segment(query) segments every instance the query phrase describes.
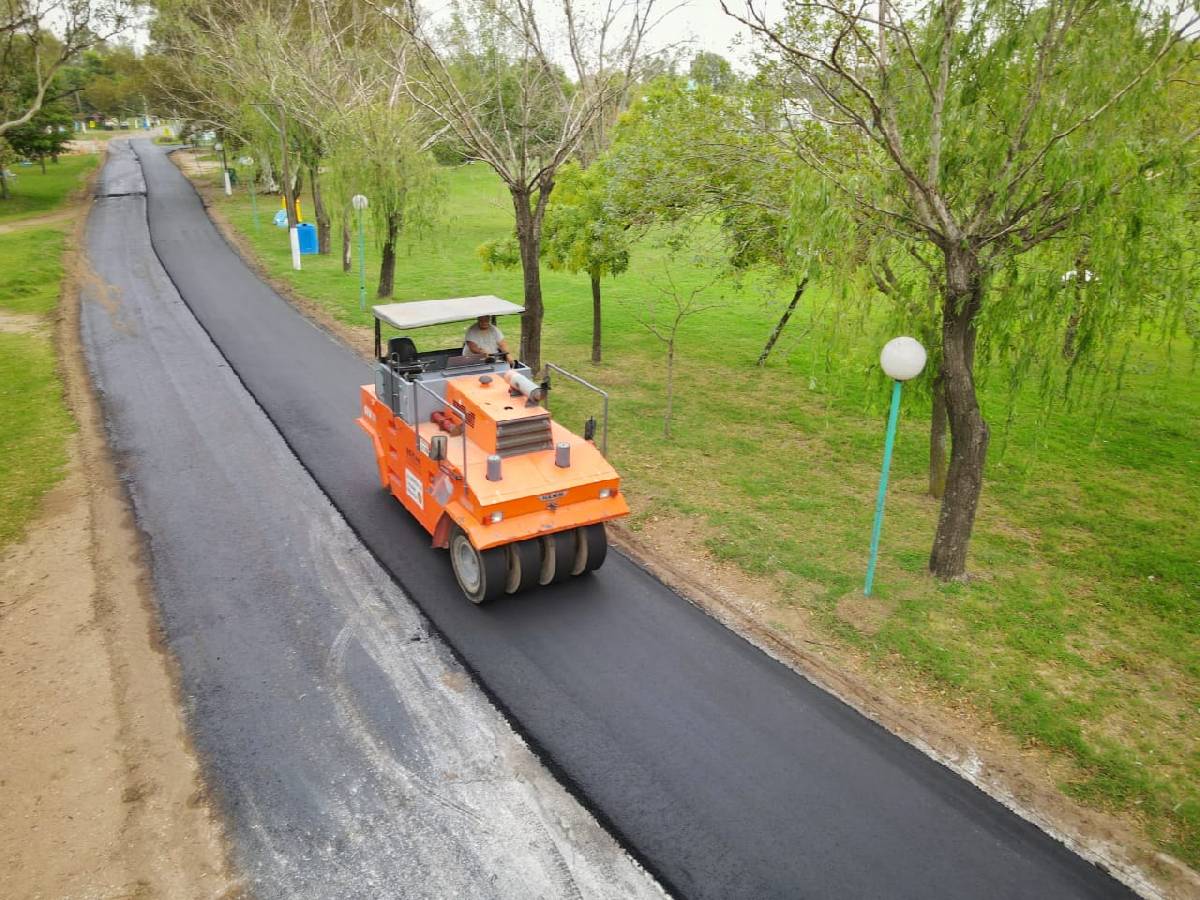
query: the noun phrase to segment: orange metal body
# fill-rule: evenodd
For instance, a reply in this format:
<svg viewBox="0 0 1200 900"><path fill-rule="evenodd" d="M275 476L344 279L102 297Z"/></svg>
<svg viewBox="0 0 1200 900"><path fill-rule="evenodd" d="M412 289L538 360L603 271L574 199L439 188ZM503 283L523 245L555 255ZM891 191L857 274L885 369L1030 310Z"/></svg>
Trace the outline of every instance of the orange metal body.
<svg viewBox="0 0 1200 900"><path fill-rule="evenodd" d="M429 420L414 427L392 413L387 404L377 398L374 385L361 386L362 416L356 420L373 441L381 482L433 536L434 546L446 547L452 522L464 530L477 551L596 523L629 514L616 472L592 443L551 421L552 448L509 455L501 461L502 479L487 481L487 457L497 451L497 423L549 413L542 406L527 406L525 396L511 396L507 384L499 376L486 385L473 375L447 380L446 399L466 418L464 462L464 437L451 435ZM428 456L432 437L446 435L447 451L445 459L435 460ZM553 444L570 443L570 467L556 466ZM491 513L502 512L502 521L491 522ZM602 488L610 490L610 497L599 497Z"/></svg>

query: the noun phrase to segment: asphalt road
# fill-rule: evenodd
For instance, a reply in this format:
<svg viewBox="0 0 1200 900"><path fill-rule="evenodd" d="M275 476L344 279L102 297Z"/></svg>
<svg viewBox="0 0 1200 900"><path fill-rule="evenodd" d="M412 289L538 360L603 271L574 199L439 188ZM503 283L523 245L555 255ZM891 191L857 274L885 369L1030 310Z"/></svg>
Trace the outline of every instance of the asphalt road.
<svg viewBox="0 0 1200 900"><path fill-rule="evenodd" d="M540 763L341 518L228 367L177 294L150 247L139 169L127 143L114 141L88 224L87 247L94 276L83 279L81 326L88 360L149 554L166 637L179 666L191 733L228 830L236 868L258 898L489 897L662 897L661 890Z"/></svg>
<svg viewBox="0 0 1200 900"><path fill-rule="evenodd" d="M495 699L566 780L673 892L696 898L851 897L1127 897L1125 888L966 782L733 634L615 552L598 575L476 609L460 595L444 552L430 550L427 536L380 487L369 443L355 425L358 385L372 380L367 366L350 351L306 320L251 272L211 225L194 190L156 145L134 142L148 190L147 207L152 247L184 302L287 444L371 553L412 597ZM287 657L290 638L253 616L213 634L211 617L198 613L188 639L226 666L263 665L264 650ZM268 527L250 541L234 540L221 547L196 541L194 553L222 553L229 567L274 547L279 537ZM330 739L337 724L308 717L296 706L287 721L299 753L308 742ZM242 504L284 516L286 503L249 478ZM215 741L213 768L220 779L249 751L235 742ZM197 695L193 724L200 731L242 727L205 716L214 698ZM192 508L203 520L206 496L180 489L171 502ZM293 546L294 578L309 570L308 547ZM218 437L195 435L195 441L235 442L234 430L217 424ZM173 359L164 354L161 373L143 368L143 379L172 377ZM367 695L358 703L363 717L387 719ZM93 222L91 252L103 251L107 237ZM276 716L267 691L252 715ZM257 765L277 765L262 749L251 757ZM255 814L267 820L288 811L259 807ZM182 450L175 465L186 471L194 461ZM135 391L120 403L140 403Z"/></svg>

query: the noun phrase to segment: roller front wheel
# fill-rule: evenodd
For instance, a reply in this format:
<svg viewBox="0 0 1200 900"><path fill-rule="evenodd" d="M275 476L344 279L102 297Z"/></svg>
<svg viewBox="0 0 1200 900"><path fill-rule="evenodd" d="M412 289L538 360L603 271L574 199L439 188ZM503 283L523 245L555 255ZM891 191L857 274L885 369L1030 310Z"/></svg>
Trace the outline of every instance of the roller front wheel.
<svg viewBox="0 0 1200 900"><path fill-rule="evenodd" d="M453 571L460 587L469 600L477 604L488 602L503 593L506 584L507 570L507 551L505 547L497 547L479 552L471 543L466 533L456 527L450 540L449 549Z"/></svg>

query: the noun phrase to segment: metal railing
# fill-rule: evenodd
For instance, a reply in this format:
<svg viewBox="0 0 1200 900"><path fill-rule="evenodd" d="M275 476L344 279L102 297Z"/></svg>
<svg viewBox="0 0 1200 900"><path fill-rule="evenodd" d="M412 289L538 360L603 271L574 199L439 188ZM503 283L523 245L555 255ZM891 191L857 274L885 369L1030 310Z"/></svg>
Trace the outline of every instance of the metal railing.
<svg viewBox="0 0 1200 900"><path fill-rule="evenodd" d="M603 400L601 441L601 453L607 459L607 441L609 397L608 393L583 379L552 363L546 362L545 367L546 372L545 377L548 384L550 380L550 370L555 371L586 388L600 395ZM543 402L549 409L549 393Z"/></svg>

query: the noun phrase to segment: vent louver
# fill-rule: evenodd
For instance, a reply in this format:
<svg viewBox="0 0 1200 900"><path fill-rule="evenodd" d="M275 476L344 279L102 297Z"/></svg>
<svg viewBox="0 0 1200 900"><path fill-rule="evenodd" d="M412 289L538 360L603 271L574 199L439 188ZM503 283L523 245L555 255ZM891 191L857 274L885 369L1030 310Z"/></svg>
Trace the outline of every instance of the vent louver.
<svg viewBox="0 0 1200 900"><path fill-rule="evenodd" d="M497 431L496 452L501 458L524 453L550 449L552 445L550 418L548 414L525 418L496 422Z"/></svg>

